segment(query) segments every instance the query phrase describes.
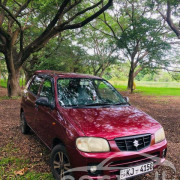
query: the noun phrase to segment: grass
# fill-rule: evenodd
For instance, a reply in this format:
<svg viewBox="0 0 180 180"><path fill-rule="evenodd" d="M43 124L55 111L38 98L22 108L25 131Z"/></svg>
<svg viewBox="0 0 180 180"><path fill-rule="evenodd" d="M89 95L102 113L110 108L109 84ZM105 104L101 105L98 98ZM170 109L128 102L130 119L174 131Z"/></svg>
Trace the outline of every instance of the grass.
<svg viewBox="0 0 180 180"><path fill-rule="evenodd" d="M180 83L170 82L136 82L136 90L133 92L138 93L140 93L144 95L161 96L180 96ZM123 81L116 82L112 81L112 82L110 81L115 87L116 88L120 91L127 91L127 85L126 87L127 82L121 82Z"/></svg>
<svg viewBox="0 0 180 180"><path fill-rule="evenodd" d="M11 97L5 96L0 96L0 100L4 100L15 99L13 100L18 99L22 98L21 97L17 96L14 96L10 98ZM1 79L0 80L0 87L7 88L7 80ZM22 83L24 86L25 84L24 80L23 83L21 78L20 81L20 87L22 87Z"/></svg>
<svg viewBox="0 0 180 180"><path fill-rule="evenodd" d="M0 86L6 88L7 88L7 80L1 79L0 80ZM24 79L22 83L22 79L20 79L20 86L21 88L23 83L23 87L25 85L25 81Z"/></svg>
<svg viewBox="0 0 180 180"><path fill-rule="evenodd" d="M21 97L19 96L14 96L10 97L6 96L0 96L0 100L14 100L21 99Z"/></svg>
<svg viewBox="0 0 180 180"><path fill-rule="evenodd" d="M136 91L137 92L147 95L151 95L162 96L180 96L180 88L174 88L166 87L168 88L162 87L138 87Z"/></svg>
<svg viewBox="0 0 180 180"><path fill-rule="evenodd" d="M50 173L42 173L36 172L33 170L31 170L31 167L35 166L31 163L30 164L30 160L20 156L19 155L18 153L19 149L14 147L13 142L9 143L5 146L1 148L0 149L0 154L7 153L6 154L6 156L2 157L0 156L0 179L13 180L29 180L33 179L44 180L44 179L49 180L53 180L52 174ZM22 175L16 175L15 172L20 170L24 168L28 168L27 172Z"/></svg>
<svg viewBox="0 0 180 180"><path fill-rule="evenodd" d="M7 86L7 81L6 81L2 79L0 79L0 86L6 88Z"/></svg>
<svg viewBox="0 0 180 180"><path fill-rule="evenodd" d="M137 89L133 91L136 93L140 93L144 95L160 96L180 96L180 88L176 88L162 87L145 87L139 86L135 88ZM118 85L114 85L116 89L118 89L120 91L127 91L127 87L125 86Z"/></svg>
<svg viewBox="0 0 180 180"><path fill-rule="evenodd" d="M27 171L24 175L17 175L13 172L20 170L25 167L28 167L30 161L19 158L13 157L5 157L7 158L2 158L0 162L0 176L2 179L11 180L26 180L35 179L42 180L46 179L47 180L53 180L51 173L40 173L33 171L29 170L31 169L29 167Z"/></svg>
<svg viewBox="0 0 180 180"><path fill-rule="evenodd" d="M135 81L137 87L157 87L172 88L180 88L180 82L163 82L147 81ZM127 81L111 81L110 79L110 82L114 85L118 85L126 87L127 83Z"/></svg>

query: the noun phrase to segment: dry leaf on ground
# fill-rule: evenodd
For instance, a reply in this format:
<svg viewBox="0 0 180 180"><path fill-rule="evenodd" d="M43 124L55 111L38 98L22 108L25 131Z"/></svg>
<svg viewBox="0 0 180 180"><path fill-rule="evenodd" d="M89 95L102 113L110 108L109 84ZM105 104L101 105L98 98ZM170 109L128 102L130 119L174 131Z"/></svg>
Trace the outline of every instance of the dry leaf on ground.
<svg viewBox="0 0 180 180"><path fill-rule="evenodd" d="M14 171L15 176L16 175L20 175L21 176L25 174L27 172L28 168L24 168L18 171Z"/></svg>

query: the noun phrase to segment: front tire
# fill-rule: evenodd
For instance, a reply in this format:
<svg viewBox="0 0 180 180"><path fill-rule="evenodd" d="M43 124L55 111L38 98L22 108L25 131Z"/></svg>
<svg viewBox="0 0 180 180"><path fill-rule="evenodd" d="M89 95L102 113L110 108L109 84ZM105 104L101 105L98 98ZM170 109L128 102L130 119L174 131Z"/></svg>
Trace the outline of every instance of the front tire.
<svg viewBox="0 0 180 180"><path fill-rule="evenodd" d="M50 162L51 168L52 173L55 179L58 180L66 179L65 176L69 176L73 175L69 172L66 171L70 170L70 166L71 167L70 163L66 150L64 146L59 144L54 147L52 151L51 156Z"/></svg>
<svg viewBox="0 0 180 180"><path fill-rule="evenodd" d="M21 112L20 119L20 125L21 133L24 134L28 134L30 130L30 129L26 121L24 114L24 112Z"/></svg>

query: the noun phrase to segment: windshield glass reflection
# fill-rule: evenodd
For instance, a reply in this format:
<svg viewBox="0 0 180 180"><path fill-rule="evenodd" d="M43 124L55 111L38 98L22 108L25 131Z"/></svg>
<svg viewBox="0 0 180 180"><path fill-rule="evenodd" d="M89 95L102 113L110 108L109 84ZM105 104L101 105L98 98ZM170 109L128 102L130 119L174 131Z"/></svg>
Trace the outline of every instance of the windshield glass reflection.
<svg viewBox="0 0 180 180"><path fill-rule="evenodd" d="M58 91L58 99L61 106L69 107L74 106L96 106L115 105L128 104L125 100L107 81L99 79L95 79L75 78L65 78L61 79L58 79L57 85Z"/></svg>

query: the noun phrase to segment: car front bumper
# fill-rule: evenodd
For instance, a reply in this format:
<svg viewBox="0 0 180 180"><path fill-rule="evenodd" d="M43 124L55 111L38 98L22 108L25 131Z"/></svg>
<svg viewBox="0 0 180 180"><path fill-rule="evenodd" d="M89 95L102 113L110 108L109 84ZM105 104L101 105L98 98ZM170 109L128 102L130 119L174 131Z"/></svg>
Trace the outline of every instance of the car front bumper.
<svg viewBox="0 0 180 180"><path fill-rule="evenodd" d="M157 144L152 144L148 147L140 151L133 152L127 151L120 151L115 143L115 141L109 141L111 149L111 151L106 153L88 153L82 152L75 148L68 147L68 152L72 168L73 176L74 174L75 179L81 179L79 178L85 179L85 177L89 179L100 179L104 177L106 177L106 179L117 179L117 178L120 174L120 170L126 167L129 167L139 165L148 162L153 161L154 163L154 168L155 168L160 165L165 161L165 157L167 146L167 141L165 140ZM90 168L92 166L97 166L98 171L97 169L96 173L91 173Z"/></svg>

